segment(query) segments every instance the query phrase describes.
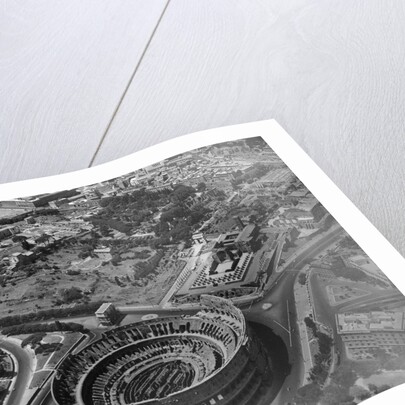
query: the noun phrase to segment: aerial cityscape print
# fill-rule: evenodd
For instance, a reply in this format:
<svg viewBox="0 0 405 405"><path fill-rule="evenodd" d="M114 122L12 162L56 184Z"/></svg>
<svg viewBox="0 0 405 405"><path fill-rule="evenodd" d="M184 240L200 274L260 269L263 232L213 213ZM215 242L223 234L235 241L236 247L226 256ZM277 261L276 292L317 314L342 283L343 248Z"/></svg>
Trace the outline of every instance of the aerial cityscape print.
<svg viewBox="0 0 405 405"><path fill-rule="evenodd" d="M175 405L353 405L405 381L405 299L392 283L261 137L256 137L211 145L181 154L120 177L74 189L0 202L0 405L127 405L132 404Z"/></svg>

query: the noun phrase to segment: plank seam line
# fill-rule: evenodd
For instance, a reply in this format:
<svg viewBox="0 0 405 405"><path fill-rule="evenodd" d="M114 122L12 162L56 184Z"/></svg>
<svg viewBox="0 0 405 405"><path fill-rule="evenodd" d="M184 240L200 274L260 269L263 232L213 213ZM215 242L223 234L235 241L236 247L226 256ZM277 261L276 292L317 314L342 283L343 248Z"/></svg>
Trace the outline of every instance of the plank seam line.
<svg viewBox="0 0 405 405"><path fill-rule="evenodd" d="M115 118L131 85L136 74L137 73L146 53L163 18L166 11L171 1L172 0L167 0L167 1L148 40L142 53L126 86L116 106L103 134L91 159L88 167L92 166L110 129Z"/></svg>

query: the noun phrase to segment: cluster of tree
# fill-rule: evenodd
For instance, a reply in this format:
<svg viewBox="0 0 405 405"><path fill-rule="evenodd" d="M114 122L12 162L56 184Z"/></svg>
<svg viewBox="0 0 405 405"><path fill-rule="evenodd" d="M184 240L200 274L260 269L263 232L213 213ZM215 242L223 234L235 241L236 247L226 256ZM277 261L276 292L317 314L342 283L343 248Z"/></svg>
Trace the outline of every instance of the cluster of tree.
<svg viewBox="0 0 405 405"><path fill-rule="evenodd" d="M80 241L81 245L81 249L79 253L78 254L79 258L83 259L90 256L90 257L94 257L94 249L97 247L99 238L94 235L94 236L91 237L87 239L83 240Z"/></svg>
<svg viewBox="0 0 405 405"><path fill-rule="evenodd" d="M122 221L118 219L98 218L94 217L90 219L94 226L99 226L100 228L100 232L101 232L103 236L109 236L110 232L109 233L109 228L115 229L116 230L122 233L128 234L131 230L133 226L129 223L122 222Z"/></svg>
<svg viewBox="0 0 405 405"><path fill-rule="evenodd" d="M171 222L173 223L165 222L161 221L155 228L155 233L160 239L160 244L164 245L177 242L183 240L187 240L191 238L192 228L187 224L187 220L184 218L177 218Z"/></svg>
<svg viewBox="0 0 405 405"><path fill-rule="evenodd" d="M80 324L72 322L64 322L56 321L52 323L44 323L26 324L4 327L2 330L2 334L9 336L13 335L30 334L34 334L29 336L23 340L22 348L26 345L31 342L31 338L41 335L41 340L45 333L50 332L64 331L71 332L84 332L85 328Z"/></svg>
<svg viewBox="0 0 405 405"><path fill-rule="evenodd" d="M350 395L350 391L358 377L355 371L354 371L350 364L342 365L331 375L331 383L325 388L322 399L325 399L325 403L329 405L335 405L340 404L339 399L340 399L342 403L351 403L353 400L353 396Z"/></svg>
<svg viewBox="0 0 405 405"><path fill-rule="evenodd" d="M145 238L133 238L129 239L117 239L103 240L103 245L107 246L113 249L114 248L119 253L127 252L133 249L134 248L141 246L149 246L150 242L150 240Z"/></svg>
<svg viewBox="0 0 405 405"><path fill-rule="evenodd" d="M111 263L113 266L117 266L122 262L122 258L121 255L117 254L114 254L111 259Z"/></svg>
<svg viewBox="0 0 405 405"><path fill-rule="evenodd" d="M359 377L359 375L353 367L358 365L358 362L348 362L348 363L340 366L331 376L331 383L322 390L319 385L312 383L305 386L298 390L298 395L300 392L314 394L307 403L318 403L320 400L322 404L329 405L353 405L370 397L391 388L392 387L386 384L379 386L373 384L369 384L367 389L355 385L356 381ZM297 401L296 404L305 404L306 402Z"/></svg>
<svg viewBox="0 0 405 405"><path fill-rule="evenodd" d="M380 386L376 386L375 384L368 384L368 387L372 395L376 395L389 389L393 387L387 384L384 384Z"/></svg>
<svg viewBox="0 0 405 405"><path fill-rule="evenodd" d="M58 267L54 265L53 267L52 267L46 263L42 264L34 263L31 263L27 264L19 265L18 270L24 272L26 277L29 277L35 274L40 271L45 270L55 269L55 271ZM13 276L0 276L0 286L4 288L7 284L9 281L11 285L14 286L16 285L16 282Z"/></svg>
<svg viewBox="0 0 405 405"><path fill-rule="evenodd" d="M61 290L60 291L60 296L63 302L68 304L69 303L79 300L83 298L83 294L81 290L78 288L73 286L69 288L65 288Z"/></svg>
<svg viewBox="0 0 405 405"><path fill-rule="evenodd" d="M6 287L7 281L7 276L5 275L0 275L0 287L4 287L2 288Z"/></svg>
<svg viewBox="0 0 405 405"><path fill-rule="evenodd" d="M155 272L156 272L157 268L158 265L164 254L162 250L158 250L155 255L150 258L147 261L143 261L136 263L133 267L135 271L135 276L137 279L141 279L145 277L152 277Z"/></svg>
<svg viewBox="0 0 405 405"><path fill-rule="evenodd" d="M267 216L268 212L268 210L266 206L264 205L262 201L258 200L257 200L253 202L253 203L250 207L251 210L256 212L257 215L254 217L256 217L254 221L249 221L252 222L257 223L263 220L264 217Z"/></svg>
<svg viewBox="0 0 405 405"><path fill-rule="evenodd" d="M186 216L187 212L186 208L184 206L180 205L173 205L171 208L166 211L164 211L161 215L160 219L161 223L171 223L176 219L183 218Z"/></svg>
<svg viewBox="0 0 405 405"><path fill-rule="evenodd" d="M342 277L356 282L361 281L366 281L366 282L370 280L370 277L365 273L359 269L351 268L353 267L348 267L344 264L340 258L336 259L332 266L330 270L333 272L336 277Z"/></svg>
<svg viewBox="0 0 405 405"><path fill-rule="evenodd" d="M138 238L140 239L114 239L106 241L103 241L103 244L110 247L110 254L113 256L111 261L113 265L117 265L123 260L125 260L122 255L126 253L126 259L147 259L150 255L150 249L144 249L141 251L133 251L133 249L142 246L147 246L151 245L151 239L146 239L148 240ZM131 250L132 254L128 255Z"/></svg>
<svg viewBox="0 0 405 405"><path fill-rule="evenodd" d="M312 215L314 216L314 220L315 222L319 222L328 212L321 203L318 202L311 210Z"/></svg>
<svg viewBox="0 0 405 405"><path fill-rule="evenodd" d="M311 329L312 332L314 336L316 335L317 331L317 327L315 323L311 317L305 317L304 320L305 323L308 328ZM304 273L303 275L306 276L306 275ZM305 281L306 279L306 277L305 276Z"/></svg>
<svg viewBox="0 0 405 405"><path fill-rule="evenodd" d="M357 377L355 373L351 370L350 366L344 366L339 368L336 372L332 374L332 382L327 386L322 389L322 384L313 381L310 383L298 389L296 397L294 398L296 405L312 405L320 402L325 405L355 405L354 397L349 394L349 390L354 384Z"/></svg>
<svg viewBox="0 0 405 405"><path fill-rule="evenodd" d="M360 249L359 245L355 242L351 236L348 235L342 239L339 244L343 248L356 249Z"/></svg>
<svg viewBox="0 0 405 405"><path fill-rule="evenodd" d="M300 273L298 277L298 281L301 285L305 285L306 284L307 276L305 273ZM313 322L312 319L311 321ZM307 319L306 317L305 319Z"/></svg>
<svg viewBox="0 0 405 405"><path fill-rule="evenodd" d="M30 263L28 264L20 265L18 269L21 271L23 271L25 273L26 277L29 277L35 274L40 271L44 268L44 266L36 263Z"/></svg>
<svg viewBox="0 0 405 405"><path fill-rule="evenodd" d="M188 222L192 224L198 222L205 213L200 209L195 209L190 212L187 211L183 203L189 196L194 195L196 191L194 188L182 185L177 185L171 190L161 190L157 192L152 192L145 189L138 190L126 195L104 198L99 202L103 210L91 218L92 223L99 227L100 231L103 236L108 236L111 228L127 234L142 222L147 221L164 206L166 206L171 202L173 205L170 209L163 213L160 223L162 230L160 235L178 240L183 240L189 237L190 229L188 228L190 225L181 221L170 229L166 229L165 224L171 223L175 219L184 218L187 214L191 214ZM200 184L198 189L202 190L205 188L205 184ZM162 244L166 241L161 240Z"/></svg>
<svg viewBox="0 0 405 405"><path fill-rule="evenodd" d="M327 377L331 358L331 350L333 342L331 337L321 332L317 331L315 335L317 339L319 348L319 352L314 356L315 363L313 367L310 372L310 377L311 381L319 384L323 384Z"/></svg>
<svg viewBox="0 0 405 405"><path fill-rule="evenodd" d="M176 185L170 195L170 200L174 203L178 203L180 204L186 199L190 196L194 195L196 191L193 187L188 186L180 184Z"/></svg>
<svg viewBox="0 0 405 405"><path fill-rule="evenodd" d="M47 255L52 253L58 250L64 246L69 245L73 243L77 243L77 239L73 237L57 241L51 241L51 236L45 233L44 233L35 240L35 244L29 243L27 237L23 235L16 235L12 237L13 242L20 243L22 248L25 250L30 250L35 253L37 259L45 260Z"/></svg>
<svg viewBox="0 0 405 405"><path fill-rule="evenodd" d="M46 333L44 332L37 332L31 335L22 340L21 345L22 348L27 347L25 346L30 345L34 346L41 342L42 340L46 335ZM18 333L11 333L8 335L16 334ZM19 329L18 327L14 327L12 328ZM7 333L2 332L5 334Z"/></svg>
<svg viewBox="0 0 405 405"><path fill-rule="evenodd" d="M314 383L310 383L310 384L305 385L298 389L296 395L294 399L295 404L300 405L310 405L317 404L321 396L322 392L320 386Z"/></svg>
<svg viewBox="0 0 405 405"><path fill-rule="evenodd" d="M333 216L328 213L325 218L324 218L322 227L320 228L322 231L326 231L330 229L333 225L337 224L337 222Z"/></svg>
<svg viewBox="0 0 405 405"><path fill-rule="evenodd" d="M6 377L6 371L2 363L0 363L0 378ZM2 391L0 386L0 394L3 390Z"/></svg>
<svg viewBox="0 0 405 405"><path fill-rule="evenodd" d="M318 330L317 326L311 317L306 317L304 321L307 327L310 329L317 340L318 344L318 353L314 357L315 363L313 367L310 372L310 378L312 382L322 386L328 375L328 371L331 358L331 351L333 343L333 339L329 336Z"/></svg>
<svg viewBox="0 0 405 405"><path fill-rule="evenodd" d="M25 213L11 217L0 218L0 226L4 225L8 225L19 222L23 220L32 214L30 211L29 213Z"/></svg>
<svg viewBox="0 0 405 405"><path fill-rule="evenodd" d="M150 251L148 249L144 249L140 251L137 251L133 252L132 257L132 258L137 259L143 260L148 258L150 255Z"/></svg>
<svg viewBox="0 0 405 405"><path fill-rule="evenodd" d="M356 403L353 396L349 394L347 390L333 383L324 388L321 398L322 404L327 405L356 405Z"/></svg>
<svg viewBox="0 0 405 405"><path fill-rule="evenodd" d="M12 377L14 373L10 370L10 372L5 365L3 358L5 356L7 356L6 353L0 350L0 378L3 378ZM0 394L4 391L6 390L6 386L0 384ZM1 395L0 397L0 402L1 400Z"/></svg>
<svg viewBox="0 0 405 405"><path fill-rule="evenodd" d="M4 328L5 327L24 324L25 323L48 320L48 319L69 317L83 315L88 315L92 314L99 308L102 303L101 301L97 302L78 304L73 307L65 308L53 308L29 313L13 315L8 316L0 318L0 327Z"/></svg>
<svg viewBox="0 0 405 405"><path fill-rule="evenodd" d="M296 246L295 240L294 240L291 238L286 238L285 241L285 243L283 247L283 250L286 251L291 248Z"/></svg>
<svg viewBox="0 0 405 405"><path fill-rule="evenodd" d="M199 192L203 192L205 191L207 187L205 182L201 182L199 183L198 183L197 187L197 191Z"/></svg>
<svg viewBox="0 0 405 405"><path fill-rule="evenodd" d="M249 138L245 139L245 144L251 149L257 148L261 150L265 148L269 148L268 146L263 139L264 138L258 137L251 137L253 138Z"/></svg>
<svg viewBox="0 0 405 405"><path fill-rule="evenodd" d="M105 198L99 202L103 210L91 218L92 223L98 226L100 233L104 236L109 236L111 228L127 234L136 227L145 221L151 220L154 215L162 209L162 207L169 206L162 214L158 224L154 230L158 237L154 244L158 246L181 241L189 241L194 227L204 218L208 211L205 207L200 204L196 204L191 209L187 208L184 202L189 197L195 195L196 191L193 187L191 187L180 184L169 190L161 190L157 192L152 192L145 189L137 190L130 194ZM201 182L196 188L200 191L204 191L206 187L205 183ZM142 245L141 240L138 245Z"/></svg>
<svg viewBox="0 0 405 405"><path fill-rule="evenodd" d="M242 172L241 170L237 170L232 173L234 177L233 184L234 185L236 186L243 183L251 183L256 180L264 176L269 171L269 167L261 163L257 163L247 170L248 171Z"/></svg>
<svg viewBox="0 0 405 405"><path fill-rule="evenodd" d="M35 217L53 215L59 215L59 211L57 209L49 208L40 208L35 211L30 211L17 215L10 217L8 217L0 218L0 226L3 225L8 225L19 222L30 216Z"/></svg>
<svg viewBox="0 0 405 405"><path fill-rule="evenodd" d="M105 220L116 220L131 227L139 226L141 222L149 220L158 210L162 206L167 205L170 201L170 195L173 191L167 189L154 192L145 189L142 189L120 196L107 197L100 200L99 204L103 209L97 214L92 217L94 219ZM102 232L107 233L109 224L105 222L101 222Z"/></svg>
<svg viewBox="0 0 405 405"><path fill-rule="evenodd" d="M161 214L160 220L155 228L155 232L158 237L160 237L160 243L163 244L173 243L181 241L190 241L192 233L196 227L203 219L209 210L201 204L197 204L190 208L185 207L182 203L177 203L176 205L172 205L172 207Z"/></svg>

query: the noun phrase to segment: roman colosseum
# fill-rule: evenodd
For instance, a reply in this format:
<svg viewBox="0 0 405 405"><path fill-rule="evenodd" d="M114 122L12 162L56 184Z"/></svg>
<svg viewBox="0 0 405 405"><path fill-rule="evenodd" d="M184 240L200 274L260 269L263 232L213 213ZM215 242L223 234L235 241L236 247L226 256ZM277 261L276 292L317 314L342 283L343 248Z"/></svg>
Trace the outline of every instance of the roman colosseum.
<svg viewBox="0 0 405 405"><path fill-rule="evenodd" d="M57 405L122 405L126 404L171 405L227 405L260 405L264 393L271 384L272 376L269 357L264 347L246 323L242 312L225 299L211 296L201 296L202 307L197 314L153 319L115 328L104 333L102 338L90 344L77 353L69 355L60 365L52 383L52 395Z"/></svg>

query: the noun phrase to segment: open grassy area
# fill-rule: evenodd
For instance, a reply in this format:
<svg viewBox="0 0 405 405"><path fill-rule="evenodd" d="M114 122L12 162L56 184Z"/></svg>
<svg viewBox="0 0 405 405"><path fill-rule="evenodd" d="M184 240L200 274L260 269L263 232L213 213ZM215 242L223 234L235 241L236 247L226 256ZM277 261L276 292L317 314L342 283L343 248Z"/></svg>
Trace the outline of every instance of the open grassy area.
<svg viewBox="0 0 405 405"><path fill-rule="evenodd" d="M52 357L49 361L47 365L47 368L52 368L56 366L57 364L70 348L81 338L82 334L80 333L64 333L63 335L64 339L62 343L62 347L59 350L55 351Z"/></svg>
<svg viewBox="0 0 405 405"><path fill-rule="evenodd" d="M39 387L58 363L66 354L71 347L82 337L82 333L49 333L41 340L41 346L36 346L36 369L29 387L30 389ZM19 335L14 337L22 340L29 335Z"/></svg>
<svg viewBox="0 0 405 405"><path fill-rule="evenodd" d="M123 253L118 264L114 265L110 262L104 262L98 257L79 258L80 246L71 246L47 256L46 262L40 262L42 268L37 272L30 276L16 274L14 281L3 288L0 303L0 313L6 316L17 313L24 313L46 309L63 307L89 301L111 301L119 305L141 303L158 303L184 266L185 262L177 259L178 255L177 245L166 247L157 251L149 247L135 247ZM62 296L62 291L73 287L79 289L83 295L68 301Z"/></svg>
<svg viewBox="0 0 405 405"><path fill-rule="evenodd" d="M45 370L47 371L39 371L34 374L29 387L30 389L39 387L45 380L49 375L52 372L49 370Z"/></svg>

